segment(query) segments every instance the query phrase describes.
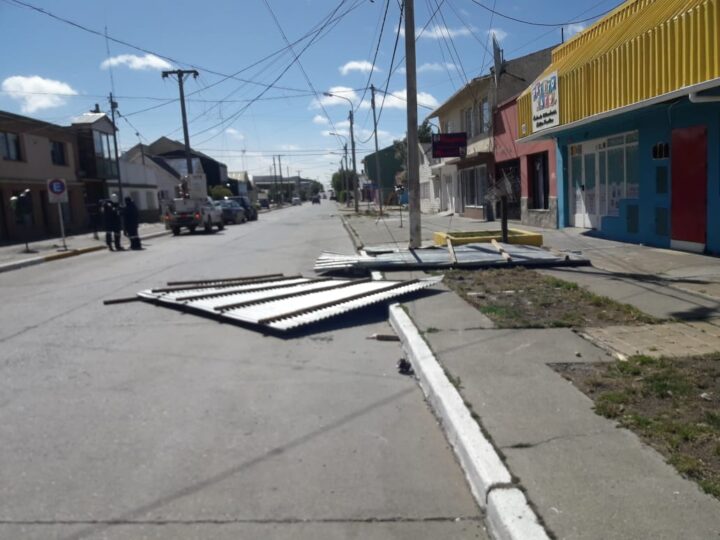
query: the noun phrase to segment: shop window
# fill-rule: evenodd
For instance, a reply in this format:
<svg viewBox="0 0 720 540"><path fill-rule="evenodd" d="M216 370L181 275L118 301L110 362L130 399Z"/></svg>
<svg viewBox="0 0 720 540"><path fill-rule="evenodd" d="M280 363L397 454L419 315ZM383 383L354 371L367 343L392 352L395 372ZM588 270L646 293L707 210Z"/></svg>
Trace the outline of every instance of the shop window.
<svg viewBox="0 0 720 540"><path fill-rule="evenodd" d="M663 207L656 207L655 210L655 232L657 236L667 237L669 233L669 229L668 218L669 216L668 209Z"/></svg>
<svg viewBox="0 0 720 540"><path fill-rule="evenodd" d="M626 208L626 216L627 232L630 234L637 234L639 231L639 205L628 205Z"/></svg>
<svg viewBox="0 0 720 540"><path fill-rule="evenodd" d="M549 209L549 186L548 157L547 152L533 155L528 157L530 161L531 179L529 208L534 209Z"/></svg>
<svg viewBox="0 0 720 540"><path fill-rule="evenodd" d="M53 164L63 166L67 165L65 151L65 145L63 142L55 141L50 141L51 149L51 158Z"/></svg>
<svg viewBox="0 0 720 540"><path fill-rule="evenodd" d="M465 206L482 206L487 189L487 167L484 165L474 168L460 170L460 184L462 192L462 199Z"/></svg>
<svg viewBox="0 0 720 540"><path fill-rule="evenodd" d="M668 166L658 166L656 169L656 194L663 195L668 193Z"/></svg>
<svg viewBox="0 0 720 540"><path fill-rule="evenodd" d="M669 158L669 143L658 143L653 146L652 151L652 158L656 160L667 159Z"/></svg>
<svg viewBox="0 0 720 540"><path fill-rule="evenodd" d="M16 161L22 160L19 135L14 133L0 132L0 157L1 157L7 160Z"/></svg>

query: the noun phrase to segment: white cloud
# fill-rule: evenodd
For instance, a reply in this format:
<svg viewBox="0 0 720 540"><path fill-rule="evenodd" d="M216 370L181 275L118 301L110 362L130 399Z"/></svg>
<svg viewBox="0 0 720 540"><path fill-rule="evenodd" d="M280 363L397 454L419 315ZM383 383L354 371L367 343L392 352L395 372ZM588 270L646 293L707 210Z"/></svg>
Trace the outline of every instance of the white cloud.
<svg viewBox="0 0 720 540"><path fill-rule="evenodd" d="M319 114L313 117L313 123L319 125L325 125L329 123L328 119L324 116Z"/></svg>
<svg viewBox="0 0 720 540"><path fill-rule="evenodd" d="M416 36L429 39L443 39L468 36L472 35L473 27L449 28L444 25L439 25L435 24L430 26L423 31L422 28L416 28ZM404 28L401 28L401 36L404 36Z"/></svg>
<svg viewBox="0 0 720 540"><path fill-rule="evenodd" d="M225 132L233 138L241 141L245 139L244 135L240 132L234 128L230 127L225 130Z"/></svg>
<svg viewBox="0 0 720 540"><path fill-rule="evenodd" d="M152 69L156 70L171 69L172 65L166 61L152 54L148 54L141 56L130 54L124 54L112 57L103 61L100 66L103 70L111 67L115 67L124 65L133 70L145 70Z"/></svg>
<svg viewBox="0 0 720 540"><path fill-rule="evenodd" d="M371 62L363 60L364 61L350 61L345 64L338 69L342 75L346 75L352 71L358 71L362 73L368 73L371 71L381 71L375 66L373 66Z"/></svg>
<svg viewBox="0 0 720 540"><path fill-rule="evenodd" d="M566 31L568 37L581 32L585 30L586 26L585 24L578 23L574 23L565 27L565 31Z"/></svg>
<svg viewBox="0 0 720 540"><path fill-rule="evenodd" d="M458 70L457 64L445 62L447 63L425 63L417 67L415 71L419 74L421 73L434 72L441 72L447 70ZM399 70L402 74L406 72L404 67Z"/></svg>
<svg viewBox="0 0 720 540"><path fill-rule="evenodd" d="M334 86L329 89L328 93L337 95L329 96L323 95L319 100L316 98L311 101L309 108L312 109L319 109L321 105L325 107L329 106L340 105L347 107L350 105L345 98L349 99L353 103L357 102L358 96L356 92L352 88L341 86Z"/></svg>
<svg viewBox="0 0 720 540"><path fill-rule="evenodd" d="M385 98L383 108L406 109L407 97L406 89L401 90L390 93ZM417 92L417 100L418 106L424 106L432 109L436 108L439 104L438 100L430 94L425 92ZM382 101L382 94L376 97L376 106L379 108ZM361 104L360 108L369 108L370 106L369 102L365 101Z"/></svg>
<svg viewBox="0 0 720 540"><path fill-rule="evenodd" d="M502 42L508 35L508 33L500 28L492 28L489 30L485 32L489 35L494 34L498 42Z"/></svg>
<svg viewBox="0 0 720 540"><path fill-rule="evenodd" d="M12 98L21 102L21 112L26 113L32 113L39 110L63 106L66 102L65 95L77 95L78 93L68 84L57 80L47 79L37 76L12 76L3 80L1 88Z"/></svg>

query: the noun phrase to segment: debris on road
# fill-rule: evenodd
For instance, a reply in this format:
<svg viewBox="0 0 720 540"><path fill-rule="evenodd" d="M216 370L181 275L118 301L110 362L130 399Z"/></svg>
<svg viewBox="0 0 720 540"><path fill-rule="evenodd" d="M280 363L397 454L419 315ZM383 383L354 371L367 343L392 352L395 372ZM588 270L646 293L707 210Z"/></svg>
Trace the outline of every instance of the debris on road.
<svg viewBox="0 0 720 540"><path fill-rule="evenodd" d="M442 280L442 276L424 279L404 280L386 280L304 277L300 275L288 276L273 274L246 278L234 278L223 280L206 280L142 291L138 293L138 298L151 303L204 315L226 322L278 332L284 332L392 299L433 286Z"/></svg>
<svg viewBox="0 0 720 540"><path fill-rule="evenodd" d="M400 339L397 335L393 334L381 334L375 333L371 335L366 339L374 339L378 341L400 341Z"/></svg>
<svg viewBox="0 0 720 540"><path fill-rule="evenodd" d="M415 249L408 249L386 246L365 248L365 253L358 255L347 255L328 252L323 252L316 261L314 269L317 273L325 273L336 272L341 273L362 272L370 270L379 270L386 271L393 270L426 269L516 267L560 267L590 265L589 260L583 257L568 254L560 255L541 248L527 245L517 245L494 242L459 245L450 247L439 246Z"/></svg>

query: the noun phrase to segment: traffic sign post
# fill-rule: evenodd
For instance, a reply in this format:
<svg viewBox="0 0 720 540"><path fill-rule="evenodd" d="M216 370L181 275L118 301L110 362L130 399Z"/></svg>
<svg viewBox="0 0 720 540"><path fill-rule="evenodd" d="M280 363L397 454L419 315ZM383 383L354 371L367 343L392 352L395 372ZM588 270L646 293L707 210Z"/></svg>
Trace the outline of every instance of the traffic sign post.
<svg viewBox="0 0 720 540"><path fill-rule="evenodd" d="M68 195L66 181L63 179L56 178L48 180L47 184L48 200L50 204L57 204L60 228L63 245L63 250L67 251L67 247L65 237L64 224L62 208L62 203L68 203Z"/></svg>

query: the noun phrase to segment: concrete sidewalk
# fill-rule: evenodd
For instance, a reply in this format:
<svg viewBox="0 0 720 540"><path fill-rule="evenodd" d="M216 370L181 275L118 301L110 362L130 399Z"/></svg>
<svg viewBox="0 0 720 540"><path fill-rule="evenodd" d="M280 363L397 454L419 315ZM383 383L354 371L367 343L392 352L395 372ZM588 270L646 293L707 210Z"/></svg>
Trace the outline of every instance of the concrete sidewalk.
<svg viewBox="0 0 720 540"><path fill-rule="evenodd" d="M639 538L668 539L704 539L720 537L720 502L701 491L696 484L681 477L658 453L643 443L631 432L594 413L592 401L553 370L548 364L610 361L609 354L567 329L533 330L494 330L489 319L448 291L405 303L406 309L448 375L458 384L460 393L475 415L549 531L561 539L616 539ZM399 228L399 216L391 215L385 218L345 217L350 229L364 245L394 242L407 245L407 221ZM429 239L435 230L476 230L488 225L451 216L423 216L423 238ZM666 265L664 272L680 271L688 260L704 261L691 256L657 253ZM641 246L618 246L612 258L618 266L641 265L643 258L640 254L632 263L620 256L624 249L643 251ZM593 251L583 253L599 260L606 256L598 239L592 239ZM651 291L647 295L679 294L685 292L664 284L662 294ZM584 242L584 238L567 235L571 241ZM562 236L548 233L548 241ZM409 277L409 271L393 277Z"/></svg>
<svg viewBox="0 0 720 540"><path fill-rule="evenodd" d="M13 270L58 259L99 250L106 249L104 231L98 231L98 239L94 238L92 233L79 234L66 237L67 251L62 249L63 243L61 238L45 239L29 243L30 253L25 251L25 243L0 246L0 272ZM163 223L142 223L139 227L139 234L142 239L146 239L169 234ZM128 248L128 241L123 236L124 247Z"/></svg>

